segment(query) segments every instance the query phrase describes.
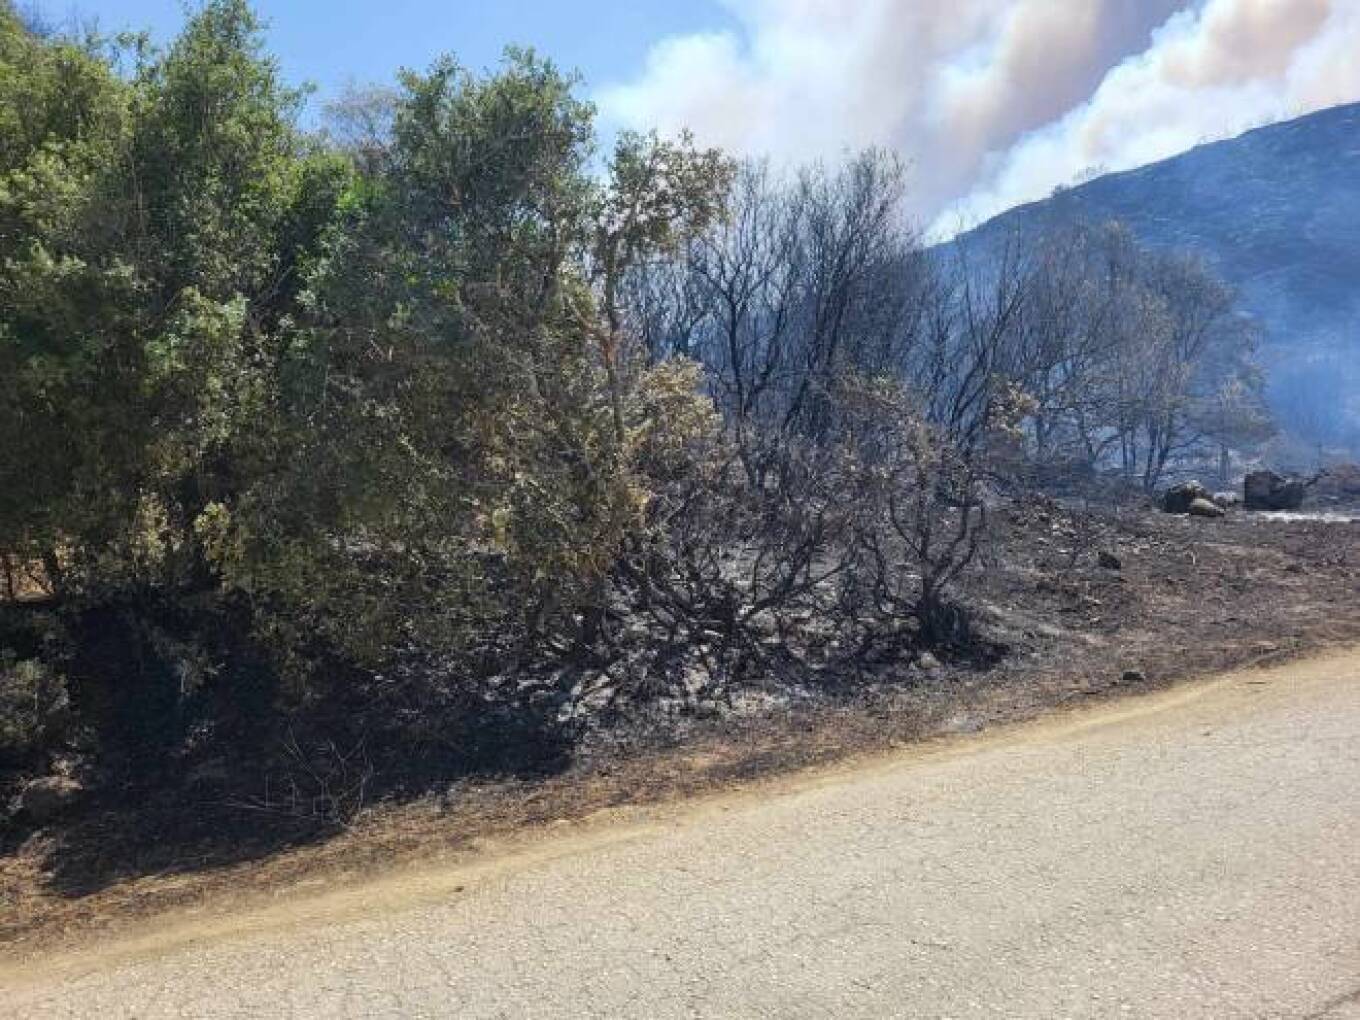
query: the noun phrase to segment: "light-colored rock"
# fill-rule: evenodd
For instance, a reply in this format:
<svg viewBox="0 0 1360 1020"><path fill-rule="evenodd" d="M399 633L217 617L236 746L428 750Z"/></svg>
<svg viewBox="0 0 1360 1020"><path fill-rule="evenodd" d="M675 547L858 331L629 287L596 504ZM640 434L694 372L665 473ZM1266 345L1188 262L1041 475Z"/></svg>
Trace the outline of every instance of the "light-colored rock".
<svg viewBox="0 0 1360 1020"><path fill-rule="evenodd" d="M1183 514L1191 512L1192 505L1199 500L1212 503L1212 494L1200 481L1187 481L1172 487L1164 493L1161 502L1162 508L1166 513Z"/></svg>
<svg viewBox="0 0 1360 1020"><path fill-rule="evenodd" d="M963 735L981 733L985 728L985 722L976 716L962 714L951 717L943 728L945 733Z"/></svg>

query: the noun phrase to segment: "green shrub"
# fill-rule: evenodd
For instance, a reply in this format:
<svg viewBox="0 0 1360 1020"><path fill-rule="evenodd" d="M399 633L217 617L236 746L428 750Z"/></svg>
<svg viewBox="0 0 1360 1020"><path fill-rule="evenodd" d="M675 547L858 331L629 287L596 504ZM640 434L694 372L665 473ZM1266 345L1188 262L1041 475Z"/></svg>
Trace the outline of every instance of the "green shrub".
<svg viewBox="0 0 1360 1020"><path fill-rule="evenodd" d="M52 746L64 727L69 713L69 700L65 678L40 661L31 659L16 660L10 652L0 652L0 762L18 764L28 761Z"/></svg>

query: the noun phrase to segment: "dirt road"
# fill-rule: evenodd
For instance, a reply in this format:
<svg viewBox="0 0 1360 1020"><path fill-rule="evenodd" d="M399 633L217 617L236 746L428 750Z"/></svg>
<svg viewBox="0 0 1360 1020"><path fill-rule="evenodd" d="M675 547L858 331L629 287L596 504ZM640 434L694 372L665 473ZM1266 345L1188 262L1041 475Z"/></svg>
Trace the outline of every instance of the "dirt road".
<svg viewBox="0 0 1360 1020"><path fill-rule="evenodd" d="M197 918L131 942L0 971L0 1015L19 1017L445 1016L450 1017L1261 1017L1360 1018L1360 656L1350 653L1276 671L1247 673L1087 714L930 749L619 824L557 834L517 857L455 872L396 877L360 890L273 907L249 918Z"/></svg>

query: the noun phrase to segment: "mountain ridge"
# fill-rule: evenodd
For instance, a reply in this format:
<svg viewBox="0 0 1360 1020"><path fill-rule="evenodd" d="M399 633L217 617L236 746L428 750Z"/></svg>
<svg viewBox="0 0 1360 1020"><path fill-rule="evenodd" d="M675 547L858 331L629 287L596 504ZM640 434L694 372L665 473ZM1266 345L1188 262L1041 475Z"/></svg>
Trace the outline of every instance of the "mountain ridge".
<svg viewBox="0 0 1360 1020"><path fill-rule="evenodd" d="M1353 393L1360 388L1360 102L1261 127L1229 139L1208 143L1166 160L1130 170L1111 173L1056 192L1047 199L1015 207L960 235L961 242L988 247L1080 220L1123 222L1140 242L1151 248L1188 251L1202 256L1241 295L1243 307L1259 321L1264 331L1262 359L1272 378L1272 396L1282 417L1301 394L1322 386L1337 395L1350 421L1341 431L1353 430L1360 415Z"/></svg>

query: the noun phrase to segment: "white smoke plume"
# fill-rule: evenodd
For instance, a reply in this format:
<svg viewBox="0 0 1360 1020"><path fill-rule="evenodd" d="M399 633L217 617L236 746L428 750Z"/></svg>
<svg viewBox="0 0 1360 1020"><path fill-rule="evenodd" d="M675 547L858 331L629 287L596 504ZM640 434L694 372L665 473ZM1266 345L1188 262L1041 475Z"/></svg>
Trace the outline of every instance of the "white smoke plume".
<svg viewBox="0 0 1360 1020"><path fill-rule="evenodd" d="M679 36L658 43L638 80L602 88L596 97L607 125L671 132L690 127L701 141L738 153L794 160L835 156L845 150L874 144L898 149L914 168L914 213L944 233L1021 202L1039 198L1090 168L1125 169L1176 154L1204 139L1231 135L1248 127L1360 98L1360 0L726 0L742 30Z"/></svg>

